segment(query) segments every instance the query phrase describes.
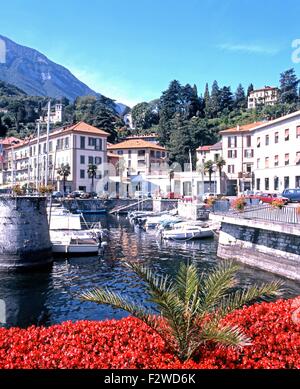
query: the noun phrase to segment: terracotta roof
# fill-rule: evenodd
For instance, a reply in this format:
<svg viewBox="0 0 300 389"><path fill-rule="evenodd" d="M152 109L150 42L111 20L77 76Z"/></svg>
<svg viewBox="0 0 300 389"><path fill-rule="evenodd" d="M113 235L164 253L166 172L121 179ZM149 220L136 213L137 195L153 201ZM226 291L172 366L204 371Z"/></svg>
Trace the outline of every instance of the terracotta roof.
<svg viewBox="0 0 300 389"><path fill-rule="evenodd" d="M256 89L249 93L259 92L258 91L272 90L276 90L280 89L277 87L273 87L267 86L263 88Z"/></svg>
<svg viewBox="0 0 300 389"><path fill-rule="evenodd" d="M62 132L76 131L89 134L109 136L110 134L102 130L88 124L82 121L79 122L73 125L66 127L62 129Z"/></svg>
<svg viewBox="0 0 300 389"><path fill-rule="evenodd" d="M211 147L211 145L204 145L206 146L201 146L196 149L196 151L210 151Z"/></svg>
<svg viewBox="0 0 300 389"><path fill-rule="evenodd" d="M224 130L219 132L221 134L234 133L247 132L263 124L263 122L256 122L252 123L244 125L238 125L235 127Z"/></svg>
<svg viewBox="0 0 300 389"><path fill-rule="evenodd" d="M5 145L10 145L14 142L17 143L21 142L21 140L17 138L13 137L8 137L0 140L0 144Z"/></svg>
<svg viewBox="0 0 300 389"><path fill-rule="evenodd" d="M165 151L166 149L163 147L153 143L140 139L131 139L112 145L108 146L108 149L112 150L121 149L136 149L147 148Z"/></svg>

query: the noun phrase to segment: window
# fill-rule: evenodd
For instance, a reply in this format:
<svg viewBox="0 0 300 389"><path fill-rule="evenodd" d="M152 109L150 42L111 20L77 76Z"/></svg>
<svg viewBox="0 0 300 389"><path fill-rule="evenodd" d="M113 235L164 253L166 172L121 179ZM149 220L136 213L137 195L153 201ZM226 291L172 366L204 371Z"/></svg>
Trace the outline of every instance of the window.
<svg viewBox="0 0 300 389"><path fill-rule="evenodd" d="M269 168L269 157L265 157L265 168Z"/></svg>
<svg viewBox="0 0 300 389"><path fill-rule="evenodd" d="M228 158L237 158L237 150L228 150Z"/></svg>
<svg viewBox="0 0 300 389"><path fill-rule="evenodd" d="M258 137L257 140L257 148L261 147L260 146L260 137Z"/></svg>
<svg viewBox="0 0 300 389"><path fill-rule="evenodd" d="M265 138L265 144L266 146L269 145L269 135L266 135Z"/></svg>
<svg viewBox="0 0 300 389"><path fill-rule="evenodd" d="M265 190L269 190L269 178L265 178Z"/></svg>
<svg viewBox="0 0 300 389"><path fill-rule="evenodd" d="M160 151L156 151L156 158L160 158L161 156L161 152Z"/></svg>
<svg viewBox="0 0 300 389"><path fill-rule="evenodd" d="M65 149L69 149L69 137L66 137L65 140Z"/></svg>
<svg viewBox="0 0 300 389"><path fill-rule="evenodd" d="M251 137L252 136L248 135L246 137L246 147L251 147Z"/></svg>
<svg viewBox="0 0 300 389"><path fill-rule="evenodd" d="M138 150L138 156L145 156L145 150Z"/></svg>
<svg viewBox="0 0 300 389"><path fill-rule="evenodd" d="M80 157L80 164L85 164L85 157L86 156L82 155Z"/></svg>
<svg viewBox="0 0 300 389"><path fill-rule="evenodd" d="M89 137L88 140L88 146L96 146L96 139L91 137Z"/></svg>
<svg viewBox="0 0 300 389"><path fill-rule="evenodd" d="M252 149L248 149L244 150L244 157L247 158L252 158L254 155L254 150Z"/></svg>
<svg viewBox="0 0 300 389"><path fill-rule="evenodd" d="M235 136L229 136L228 139L228 148L233 148L237 147L237 137Z"/></svg>
<svg viewBox="0 0 300 389"><path fill-rule="evenodd" d="M84 179L85 177L85 170L81 169L80 172L80 179Z"/></svg>
<svg viewBox="0 0 300 389"><path fill-rule="evenodd" d="M258 158L257 161L257 169L261 168L260 167L260 158Z"/></svg>
<svg viewBox="0 0 300 389"><path fill-rule="evenodd" d="M118 150L117 153L119 155L123 155L123 150Z"/></svg>
<svg viewBox="0 0 300 389"><path fill-rule="evenodd" d="M102 139L97 138L96 140L95 138L95 150L101 151L102 149Z"/></svg>
<svg viewBox="0 0 300 389"><path fill-rule="evenodd" d="M131 150L128 150L128 157L130 160L131 156Z"/></svg>
<svg viewBox="0 0 300 389"><path fill-rule="evenodd" d="M49 152L52 152L53 150L53 145L51 140L49 143Z"/></svg>
<svg viewBox="0 0 300 389"><path fill-rule="evenodd" d="M289 154L287 154L289 153L285 154L285 165L289 165Z"/></svg>
<svg viewBox="0 0 300 389"><path fill-rule="evenodd" d="M150 151L150 156L153 157L155 157L155 151L153 150Z"/></svg>
<svg viewBox="0 0 300 389"><path fill-rule="evenodd" d="M300 151L299 151L297 152L296 153L296 165L300 165Z"/></svg>
<svg viewBox="0 0 300 389"><path fill-rule="evenodd" d="M80 149L85 149L85 137L84 136L80 136Z"/></svg>
<svg viewBox="0 0 300 389"><path fill-rule="evenodd" d="M235 169L233 168L236 166L232 165L228 165L228 173L234 174Z"/></svg>
<svg viewBox="0 0 300 389"><path fill-rule="evenodd" d="M44 143L43 146L43 152L45 155L46 151L46 143Z"/></svg>
<svg viewBox="0 0 300 389"><path fill-rule="evenodd" d="M279 133L277 132L275 132L274 141L276 143L280 142L279 141Z"/></svg>
<svg viewBox="0 0 300 389"><path fill-rule="evenodd" d="M276 175L274 178L274 190L278 190L279 188L279 179Z"/></svg>
<svg viewBox="0 0 300 389"><path fill-rule="evenodd" d="M138 160L138 167L144 167L146 163L145 164L145 160Z"/></svg>
<svg viewBox="0 0 300 389"><path fill-rule="evenodd" d="M289 129L285 129L285 141L288 141L289 139Z"/></svg>
<svg viewBox="0 0 300 389"><path fill-rule="evenodd" d="M248 163L246 165L246 171L247 173L251 173L252 171L252 164Z"/></svg>
<svg viewBox="0 0 300 389"><path fill-rule="evenodd" d="M57 139L56 148L58 150L62 149L61 148L61 140L59 139Z"/></svg>
<svg viewBox="0 0 300 389"><path fill-rule="evenodd" d="M161 154L162 156L163 159L165 156L165 152L163 150Z"/></svg>
<svg viewBox="0 0 300 389"><path fill-rule="evenodd" d="M88 164L93 164L94 163L94 159L93 156L88 156Z"/></svg>
<svg viewBox="0 0 300 389"><path fill-rule="evenodd" d="M278 166L279 162L279 156L277 155L275 155L274 160L274 166Z"/></svg>
<svg viewBox="0 0 300 389"><path fill-rule="evenodd" d="M285 177L284 178L284 189L285 189L289 188L289 177L287 176Z"/></svg>
<svg viewBox="0 0 300 389"><path fill-rule="evenodd" d="M296 129L296 137L299 138L300 136L300 126L297 126Z"/></svg>
<svg viewBox="0 0 300 389"><path fill-rule="evenodd" d="M98 165L102 164L102 158L100 157L95 157L95 164Z"/></svg>
<svg viewBox="0 0 300 389"><path fill-rule="evenodd" d="M256 181L256 189L259 190L260 190L260 178L257 178Z"/></svg>
<svg viewBox="0 0 300 389"><path fill-rule="evenodd" d="M295 188L299 188L300 186L300 176L296 176L295 179Z"/></svg>

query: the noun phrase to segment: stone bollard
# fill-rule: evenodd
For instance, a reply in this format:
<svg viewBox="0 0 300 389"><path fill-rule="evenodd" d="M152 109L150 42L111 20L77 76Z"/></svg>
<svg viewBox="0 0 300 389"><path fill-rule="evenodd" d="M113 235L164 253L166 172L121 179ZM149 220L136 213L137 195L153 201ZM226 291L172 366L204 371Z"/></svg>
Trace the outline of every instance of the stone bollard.
<svg viewBox="0 0 300 389"><path fill-rule="evenodd" d="M21 197L0 197L0 270L19 270L40 267L48 265L52 263L51 247L46 208L46 197L31 197L23 196Z"/></svg>

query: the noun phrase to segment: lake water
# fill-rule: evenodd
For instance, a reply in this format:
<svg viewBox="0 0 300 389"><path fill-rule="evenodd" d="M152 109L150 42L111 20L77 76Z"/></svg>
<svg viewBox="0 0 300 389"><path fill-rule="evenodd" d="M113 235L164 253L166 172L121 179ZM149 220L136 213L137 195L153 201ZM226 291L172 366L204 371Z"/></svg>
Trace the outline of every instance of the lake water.
<svg viewBox="0 0 300 389"><path fill-rule="evenodd" d="M80 257L55 260L51 269L40 272L18 274L12 273L0 273L0 319L2 325L26 327L33 324L48 325L68 320L100 320L125 317L127 314L123 311L89 302L78 301L77 294L82 291L99 286L107 286L137 301L144 301L147 296L143 286L136 276L129 271L124 265L124 261L132 261L141 260L145 261L155 269L162 273L174 274L182 261L188 261L196 263L200 271L208 272L220 260L216 257L217 241L212 239L186 242L162 242L156 238L154 231L150 233L145 232L131 225L125 217L99 216L103 226L109 229L109 239L106 253L101 257ZM256 282L268 281L279 278L271 274L241 265L241 269L238 274L240 286L246 286ZM285 292L284 297L292 297L300 294L300 283L285 280Z"/></svg>

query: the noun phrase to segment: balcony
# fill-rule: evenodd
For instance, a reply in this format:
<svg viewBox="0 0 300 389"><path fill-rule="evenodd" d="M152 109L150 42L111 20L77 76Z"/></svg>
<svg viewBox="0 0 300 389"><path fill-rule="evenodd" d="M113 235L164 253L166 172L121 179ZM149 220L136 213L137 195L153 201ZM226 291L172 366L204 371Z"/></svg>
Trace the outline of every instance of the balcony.
<svg viewBox="0 0 300 389"><path fill-rule="evenodd" d="M252 177L252 173L250 172L238 172L238 178L242 179L242 178L246 179L244 178L250 179Z"/></svg>

